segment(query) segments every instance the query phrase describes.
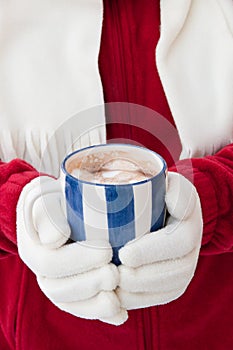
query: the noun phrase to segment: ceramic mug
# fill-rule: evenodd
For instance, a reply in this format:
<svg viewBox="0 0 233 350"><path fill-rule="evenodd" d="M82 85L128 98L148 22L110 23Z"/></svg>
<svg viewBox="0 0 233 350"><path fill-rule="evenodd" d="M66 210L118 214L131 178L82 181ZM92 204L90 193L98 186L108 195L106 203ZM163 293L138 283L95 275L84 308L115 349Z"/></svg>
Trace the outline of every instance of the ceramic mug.
<svg viewBox="0 0 233 350"><path fill-rule="evenodd" d="M113 261L116 265L120 264L118 253L119 249L131 240L138 238L149 232L155 231L164 226L165 214L165 203L166 181L167 168L166 163L162 157L156 153L146 148L127 144L103 144L84 148L76 151L68 155L64 160L62 164L62 179L65 196L65 206L67 218L71 229L71 239L74 241L84 241L89 244L97 240L108 240L112 246L113 252ZM149 165L155 170L155 174L141 181L126 183L100 183L88 180L74 176L71 173L78 163L79 169L84 159L96 157L107 159L112 155L121 157L123 153L126 158L134 163L143 165L144 169Z"/></svg>

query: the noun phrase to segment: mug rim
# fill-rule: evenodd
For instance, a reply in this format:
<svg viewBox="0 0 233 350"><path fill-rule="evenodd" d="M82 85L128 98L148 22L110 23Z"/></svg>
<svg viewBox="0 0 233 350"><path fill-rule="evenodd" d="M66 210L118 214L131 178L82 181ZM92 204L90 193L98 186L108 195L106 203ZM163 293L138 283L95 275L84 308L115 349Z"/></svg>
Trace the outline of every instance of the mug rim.
<svg viewBox="0 0 233 350"><path fill-rule="evenodd" d="M65 176L69 177L74 180L82 183L97 186L106 186L104 187L111 186L134 186L149 182L150 181L164 173L165 175L167 170L167 166L166 162L162 156L156 152L149 149L145 147L136 145L120 143L112 143L106 144L108 143L104 144L99 144L85 147L70 153L65 157L61 164L61 168ZM162 169L155 175L144 180L136 182L131 183L119 184L112 184L93 182L88 181L79 179L70 174L66 169L66 164L67 160L76 154L85 150L98 147L115 146L115 145L124 146L141 149L151 153L160 159L162 163Z"/></svg>

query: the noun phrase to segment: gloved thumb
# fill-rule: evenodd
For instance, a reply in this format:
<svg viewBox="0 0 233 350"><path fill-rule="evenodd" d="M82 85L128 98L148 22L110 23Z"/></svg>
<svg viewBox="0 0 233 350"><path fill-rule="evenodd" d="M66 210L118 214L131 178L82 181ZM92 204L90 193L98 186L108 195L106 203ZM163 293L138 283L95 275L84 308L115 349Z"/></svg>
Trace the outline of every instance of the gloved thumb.
<svg viewBox="0 0 233 350"><path fill-rule="evenodd" d="M62 193L48 193L38 198L35 202L33 206L32 212L32 216L34 225L39 237L41 244L45 245L49 248L57 248L61 246L69 239L70 235L70 228L62 209L61 203L62 197L61 199Z"/></svg>

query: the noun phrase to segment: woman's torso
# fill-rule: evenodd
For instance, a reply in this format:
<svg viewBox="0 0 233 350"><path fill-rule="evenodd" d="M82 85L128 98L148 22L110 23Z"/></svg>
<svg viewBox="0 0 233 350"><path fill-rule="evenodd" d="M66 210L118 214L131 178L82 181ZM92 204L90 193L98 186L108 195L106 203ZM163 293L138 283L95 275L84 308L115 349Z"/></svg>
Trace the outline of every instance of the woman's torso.
<svg viewBox="0 0 233 350"><path fill-rule="evenodd" d="M35 277L20 260L17 256L7 258L1 267L5 291L14 288L18 290L17 301L12 300L12 311L10 319L9 336L11 340L11 348L23 350L44 350L48 349L63 350L79 349L84 350L107 349L116 350L131 349L135 350L160 349L170 350L195 349L209 350L230 349L232 343L231 322L233 311L229 303L230 296L233 292L233 278L230 268L233 262L232 253L200 258L195 276L185 294L177 300L166 305L130 311L128 320L124 325L117 327L105 324L98 321L89 321L74 317L59 310L40 291ZM155 65L154 52L159 35L160 18L159 13L159 1L150 0L144 1L110 1L105 1L105 13L103 27L102 42L99 63L104 92L105 102L128 102L145 106L157 112L174 125L172 117ZM110 108L107 130L108 141L121 138L142 144L163 154L171 164L172 159L157 137L138 127L131 114L130 126L112 124ZM181 145L177 143L175 155L177 155ZM9 295L5 292L3 298L7 301ZM13 279L7 278L11 275Z"/></svg>

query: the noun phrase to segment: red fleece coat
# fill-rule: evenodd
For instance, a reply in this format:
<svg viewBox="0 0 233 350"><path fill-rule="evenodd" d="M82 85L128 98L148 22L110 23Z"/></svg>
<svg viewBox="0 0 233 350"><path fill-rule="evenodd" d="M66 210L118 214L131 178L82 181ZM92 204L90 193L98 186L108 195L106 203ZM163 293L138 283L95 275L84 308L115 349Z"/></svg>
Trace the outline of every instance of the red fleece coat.
<svg viewBox="0 0 233 350"><path fill-rule="evenodd" d="M229 145L214 155L199 159L192 159L194 174L194 182L200 196L204 220L204 231L201 251L196 273L187 290L180 298L166 305L130 311L128 321L120 327L113 326L97 321L90 321L75 317L58 309L45 297L38 287L35 276L20 259L17 252L15 219L17 200L24 185L38 175L37 171L22 160L14 160L9 163L0 163L0 275L1 291L0 314L0 350L16 349L25 350L97 350L101 349L112 350L132 349L195 350L227 350L232 348L233 338L233 305L232 301L233 293L233 208L231 202L233 194L233 145ZM153 0L139 1L110 0L105 2L105 12L100 59L100 69L106 101L123 101L136 103L152 108L172 122L172 118L155 66L154 51L159 35L159 3ZM140 129L112 124L107 128L109 140L127 137L163 154L174 171L175 169L171 159L162 146L153 136ZM179 162L179 171L189 178L191 174L190 163L185 160ZM178 149L181 145L173 145Z"/></svg>

